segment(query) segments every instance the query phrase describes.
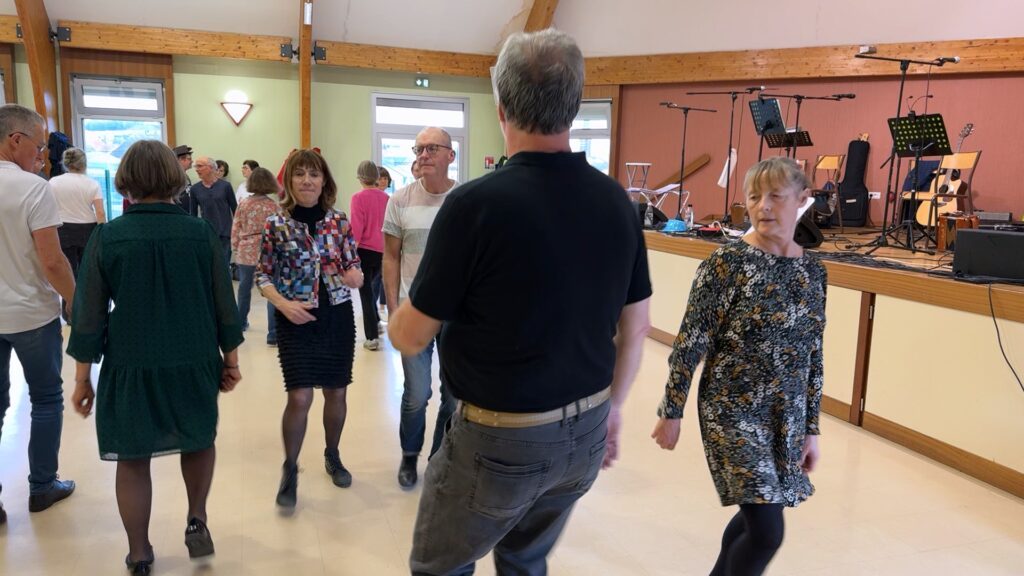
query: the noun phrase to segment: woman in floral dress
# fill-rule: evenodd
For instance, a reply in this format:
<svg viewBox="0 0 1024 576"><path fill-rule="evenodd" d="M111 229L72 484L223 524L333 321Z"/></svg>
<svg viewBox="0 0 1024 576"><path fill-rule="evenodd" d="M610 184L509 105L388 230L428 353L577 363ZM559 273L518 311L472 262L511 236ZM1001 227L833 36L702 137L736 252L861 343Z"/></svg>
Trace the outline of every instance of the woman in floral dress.
<svg viewBox="0 0 1024 576"><path fill-rule="evenodd" d="M740 508L724 531L721 551L711 576L761 574L783 542L783 507L794 507L814 493L807 475L818 461L819 410L822 386L822 339L825 323L826 268L793 241L799 208L808 195L808 179L795 161L776 157L756 164L746 175L744 188L753 230L741 240L718 249L698 267L687 310L669 360L670 370L665 395L658 410L659 419L652 436L662 448L673 449L678 439L683 410L697 365L705 360L698 399L698 412L707 461L722 504Z"/></svg>

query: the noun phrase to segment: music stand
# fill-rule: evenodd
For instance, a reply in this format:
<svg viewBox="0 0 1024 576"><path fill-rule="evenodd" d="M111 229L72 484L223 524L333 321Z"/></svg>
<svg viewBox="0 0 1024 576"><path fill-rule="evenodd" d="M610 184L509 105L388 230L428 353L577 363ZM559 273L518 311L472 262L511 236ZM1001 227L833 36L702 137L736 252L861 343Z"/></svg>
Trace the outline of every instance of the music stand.
<svg viewBox="0 0 1024 576"><path fill-rule="evenodd" d="M774 134L785 133L785 125L782 118L781 107L778 99L774 98L759 98L755 100L751 100L748 104L750 108L756 132L760 138L760 143L758 161L762 161L764 140L767 134Z"/></svg>
<svg viewBox="0 0 1024 576"><path fill-rule="evenodd" d="M927 156L943 156L952 154L949 140L941 113L890 118L887 121L894 144L894 150L898 158L914 157L915 161L914 185L911 191L911 200L916 208L917 193L919 187L921 158ZM913 213L897 225L896 229L907 228L907 246L912 252L916 252L914 229L917 224Z"/></svg>
<svg viewBox="0 0 1024 576"><path fill-rule="evenodd" d="M794 131L788 131L781 133L773 133L765 134L764 138L767 143L769 148L786 148L788 157L788 150L803 147L813 146L809 133L810 132L798 130Z"/></svg>

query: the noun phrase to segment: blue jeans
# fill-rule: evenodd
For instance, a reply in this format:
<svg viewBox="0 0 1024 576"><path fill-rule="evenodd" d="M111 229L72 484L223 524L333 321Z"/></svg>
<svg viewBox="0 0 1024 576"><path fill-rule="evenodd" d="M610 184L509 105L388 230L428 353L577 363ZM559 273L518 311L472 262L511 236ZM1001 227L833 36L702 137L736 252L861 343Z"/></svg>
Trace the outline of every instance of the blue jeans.
<svg viewBox="0 0 1024 576"><path fill-rule="evenodd" d="M431 372L432 356L437 338L423 351L415 356L401 356L405 381L401 407L400 428L400 443L404 456L417 455L422 451L425 436L427 404L432 394L432 376ZM440 387L441 405L438 412L430 454L431 457L439 449L444 433L444 426L455 410L455 399L450 394L442 376Z"/></svg>
<svg viewBox="0 0 1024 576"><path fill-rule="evenodd" d="M243 327L247 328L249 324L248 317L251 307L251 295L254 282L255 266L242 265L240 263L237 267L239 275L239 283L237 300L239 312ZM267 301L268 333L267 339L268 343L276 342L276 321L274 313L274 307Z"/></svg>
<svg viewBox="0 0 1024 576"><path fill-rule="evenodd" d="M497 574L541 576L547 574L546 558L566 525L575 502L591 488L601 468L605 452L610 401L574 417L550 424L526 428L495 428L469 422L457 412L452 419L440 451L428 464L415 527L410 566L413 575L467 575L473 573L475 562L492 550Z"/></svg>
<svg viewBox="0 0 1024 576"><path fill-rule="evenodd" d="M28 450L30 494L37 494L50 490L57 475L59 450L62 430L63 394L61 374L63 338L59 318L37 329L11 334L0 334L0 434L2 434L2 419L10 404L10 360L12 348L23 368L31 405L31 422Z"/></svg>

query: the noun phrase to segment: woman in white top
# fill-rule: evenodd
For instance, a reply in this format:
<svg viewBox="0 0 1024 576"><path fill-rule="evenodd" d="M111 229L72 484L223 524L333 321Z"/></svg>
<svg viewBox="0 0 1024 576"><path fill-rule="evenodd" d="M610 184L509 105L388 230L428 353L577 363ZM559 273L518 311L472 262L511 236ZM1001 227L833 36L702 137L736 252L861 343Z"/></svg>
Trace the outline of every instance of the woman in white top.
<svg viewBox="0 0 1024 576"><path fill-rule="evenodd" d="M248 159L243 162L241 170L243 181L236 190L236 202L240 205L242 200L253 195L253 194L248 191L248 180L253 170L259 167L259 163L254 160Z"/></svg>
<svg viewBox="0 0 1024 576"><path fill-rule="evenodd" d="M98 223L104 223L106 218L100 186L96 181L86 175L87 159L83 150L73 147L63 151L62 163L67 172L50 180L50 185L57 202L63 224L58 230L61 247L69 262L76 277L80 261L90 235Z"/></svg>

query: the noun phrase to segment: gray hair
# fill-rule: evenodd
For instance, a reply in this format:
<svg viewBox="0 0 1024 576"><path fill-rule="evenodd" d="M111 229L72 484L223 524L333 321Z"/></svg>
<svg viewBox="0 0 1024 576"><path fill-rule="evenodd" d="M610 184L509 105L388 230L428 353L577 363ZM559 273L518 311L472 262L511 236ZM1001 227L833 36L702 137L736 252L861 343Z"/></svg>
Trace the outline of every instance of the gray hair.
<svg viewBox="0 0 1024 576"><path fill-rule="evenodd" d="M371 186L375 185L380 176L378 168L372 161L364 160L358 165L357 172L357 178L362 185L367 186Z"/></svg>
<svg viewBox="0 0 1024 576"><path fill-rule="evenodd" d="M506 120L515 127L529 133L554 134L569 129L580 108L584 82L584 64L583 55L573 39L566 33L549 28L540 32L512 34L506 41L497 60L495 74L499 103L504 109Z"/></svg>
<svg viewBox="0 0 1024 576"><path fill-rule="evenodd" d="M783 157L772 157L756 164L747 171L743 186L745 194L769 192L773 191L792 190L798 194L810 187L809 181L802 167L794 160Z"/></svg>
<svg viewBox="0 0 1024 576"><path fill-rule="evenodd" d="M6 138L9 135L15 132L24 131L32 127L41 126L45 125L45 121L41 115L30 109L17 104L7 104L0 107L0 137Z"/></svg>
<svg viewBox="0 0 1024 576"><path fill-rule="evenodd" d="M85 152L79 148L74 147L70 147L63 152L62 159L62 163L67 171L77 173L85 173L87 166L87 158Z"/></svg>

